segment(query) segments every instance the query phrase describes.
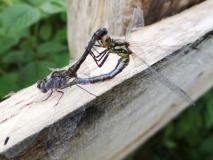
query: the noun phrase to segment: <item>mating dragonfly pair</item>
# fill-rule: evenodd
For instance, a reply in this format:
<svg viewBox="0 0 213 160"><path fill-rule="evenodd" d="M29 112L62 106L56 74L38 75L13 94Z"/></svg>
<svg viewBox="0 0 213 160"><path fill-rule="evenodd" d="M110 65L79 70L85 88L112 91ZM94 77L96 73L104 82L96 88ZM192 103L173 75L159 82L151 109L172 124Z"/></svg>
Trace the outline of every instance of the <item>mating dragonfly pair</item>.
<svg viewBox="0 0 213 160"><path fill-rule="evenodd" d="M66 70L55 71L53 72L52 73L48 79L44 78L43 80L38 81L38 85L37 86L41 91L45 93L51 90L51 92L47 98L48 99L52 94L54 90L63 94L62 89L73 86L73 85L84 84L94 83L112 78L122 71L128 64L129 62L131 51L128 47L129 45L130 44L125 41L111 39L106 28L100 28L95 32L86 49L84 53L78 61ZM91 55L98 67L102 67L102 66L107 59L110 53L118 54L116 55L120 56L120 58L116 66L111 72L104 74L102 74L98 76L86 78L80 78L77 76L77 72L80 67L85 60L88 55ZM96 48L94 47L98 47L105 48L101 53L97 52L96 54L91 50ZM71 82L69 80L73 78L74 78Z"/></svg>
<svg viewBox="0 0 213 160"><path fill-rule="evenodd" d="M70 67L66 70L53 71L49 78L45 78L39 81L37 87L44 93L51 91L46 100L52 95L53 91L61 92L61 96L58 101L56 105L57 105L59 101L62 97L63 93L62 89L76 85L80 87L79 84L87 84L94 83L107 80L113 78L123 70L129 63L131 54L135 54L130 49L131 42L128 42L127 38L129 34L136 29L142 27L144 24L143 13L140 8L135 8L132 15L129 26L128 26L126 34L126 39L124 40L118 39L114 39L109 36L106 28L101 28L96 31L93 35L89 43L80 59ZM81 78L76 75L80 67L89 54L93 58L98 67L102 67L111 53L116 54L120 57L115 68L108 73L97 76L85 78ZM165 85L170 89L186 100L191 103L193 102L186 92L176 85L170 81L165 77L149 65L146 61L139 57L138 57L144 65L148 66L147 67L158 81L162 82ZM96 50L97 46L103 49L102 53Z"/></svg>

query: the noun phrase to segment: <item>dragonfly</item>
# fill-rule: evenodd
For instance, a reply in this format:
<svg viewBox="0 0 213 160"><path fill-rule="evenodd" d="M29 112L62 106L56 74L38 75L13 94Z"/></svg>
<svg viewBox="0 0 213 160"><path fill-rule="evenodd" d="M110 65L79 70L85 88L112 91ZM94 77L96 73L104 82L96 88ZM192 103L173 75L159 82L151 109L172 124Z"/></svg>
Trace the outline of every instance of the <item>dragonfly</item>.
<svg viewBox="0 0 213 160"><path fill-rule="evenodd" d="M126 39L119 39L113 38L108 34L107 29L103 29L106 31L93 45L88 55L92 56L94 60L98 67L102 67L103 65L107 65L107 59L110 54L115 54L119 56L120 57L118 61L116 66L108 73L86 78L82 78L77 76L71 82L67 83L65 87L70 87L74 85L79 85L77 84L83 85L101 82L99 83L104 83L104 81L112 79L117 75L122 72L125 72L125 68L128 66L130 61L131 61L130 57L133 56L137 56L141 63L148 67L147 68L154 76L155 79L159 81L164 85L184 99L191 103L193 102L186 92L169 80L163 75L157 71L151 66L142 58L135 53L130 49L131 45L135 45L137 48L137 43L128 41L129 34L133 31L136 31L138 27L139 27L144 24L144 20L143 20L141 11L139 8L135 8L133 12L130 23L129 27L127 28ZM61 144L62 146L66 145L67 139L65 139L58 134L58 139L57 139ZM54 153L54 152L57 153L57 149L54 150L54 143L52 146L53 148L47 149L50 150ZM101 48L102 50L100 53L97 48ZM52 137L52 130L50 130L49 133ZM71 133L71 137L73 135L72 131ZM142 44L138 44L139 47ZM96 55L96 53L98 55L98 59ZM68 133L68 139L70 138ZM76 126L77 124L73 125Z"/></svg>
<svg viewBox="0 0 213 160"><path fill-rule="evenodd" d="M122 39L115 39L111 37L108 33L109 32L105 32L97 42L99 44L94 44L95 47L99 47L105 49L101 52L98 52L96 48L93 47L94 51L93 52L91 48L91 52L90 54L93 58L98 66L98 67L102 67L109 55L110 54L115 54L119 56L120 58L117 63L117 64L114 69L112 69L109 73L103 74L96 76L87 78L83 78L77 77L72 81L68 83L66 87L74 85L83 84L83 85L88 84L99 82L102 82L106 80L111 79L124 70L128 65L130 60L130 56L135 56L139 59L142 64L146 66L148 71L151 72L155 79L167 87L173 92L174 92L180 97L186 101L190 104L194 104L194 103L191 97L181 88L164 76L164 75L157 71L150 65L140 56L132 51L130 47L131 46L141 47L141 44L136 42L131 42L129 39L129 35L133 32L144 26L144 23L143 12L139 7L135 7L137 8L134 8L132 16L131 15L129 26L127 27L126 36L124 40ZM100 58L98 60L94 58L94 56L96 52ZM99 65L98 61L101 61Z"/></svg>
<svg viewBox="0 0 213 160"><path fill-rule="evenodd" d="M61 95L57 103L55 104L57 105L64 94L65 93L61 90L63 89L69 86L68 85L69 80L75 77L77 77L77 73L83 62L84 62L88 55L91 55L96 63L99 59L98 58L102 55L95 56L91 51L92 48L94 48L95 43L104 35L108 32L107 31L105 28L99 28L93 35L86 48L83 54L79 59L79 60L72 65L66 70L67 69L61 70L53 70L53 71L50 76L51 77L48 77L38 81L37 83L37 87L41 92L45 93L49 91L50 89L50 93L43 101L47 100L52 95L54 91L61 93ZM82 87L76 84L77 86L86 91L90 94L96 96Z"/></svg>
<svg viewBox="0 0 213 160"><path fill-rule="evenodd" d="M46 93L50 90L50 93L43 101L47 100L53 93L55 91L61 93L61 95L59 99L55 105L53 106L55 106L58 104L64 93L62 90L62 89L66 88L68 83L70 79L77 77L77 73L79 69L89 54L90 55L91 55L95 61L98 61L100 56L95 56L91 51L95 44L101 37L107 33L107 30L104 28L99 28L93 35L86 48L82 56L73 64L67 69L59 70L51 69L51 71L54 71L49 76L37 82L37 87L41 92ZM75 128L78 122L81 118L84 111L84 108L80 113L75 116L74 117L72 123L74 124L73 127ZM76 84L78 87L84 90L90 94L96 97L96 95L88 91L82 87ZM8 145L7 144L10 139L10 136L8 136L5 138L4 145ZM12 124L15 126L16 124L17 123ZM52 129L51 127L50 131Z"/></svg>
<svg viewBox="0 0 213 160"><path fill-rule="evenodd" d="M69 68L64 70L53 71L50 76L38 81L37 86L43 93L48 93L46 92L51 91L46 99L48 99L52 94L54 90L63 94L61 90L67 87L70 87L74 85L83 84L88 84L92 83L103 82L103 84L105 80L113 79L117 75L122 72L124 72L126 67L128 66L130 61L130 57L134 55L138 57L140 60L154 76L156 79L183 98L190 102L192 101L186 92L166 78L166 77L157 71L151 66L142 58L132 51L130 47L136 44L136 42L131 42L128 38L130 33L136 30L144 25L143 14L139 8L135 8L131 17L130 23L126 33L126 39L120 39L112 38L108 33L107 28L101 28L96 31L93 36L80 59ZM98 67L102 67L103 65L107 65L106 61L109 55L110 54L117 54L120 58L118 61L116 66L109 73L103 74L97 76L86 78L82 78L78 77L77 72L78 74L79 69L89 54L93 58ZM73 127L71 133L64 138L64 134L61 141L60 138L60 134L55 133L56 129L61 127L60 124L55 128L50 128L49 131L50 137L59 137L62 146L68 142L72 135L84 112L83 110L76 119L73 120ZM46 145L51 155L54 151L54 146L56 142L55 143ZM8 135L5 139L4 145L8 145L7 144L10 138ZM102 48L104 51L100 52L95 48ZM60 96L57 105L61 98Z"/></svg>

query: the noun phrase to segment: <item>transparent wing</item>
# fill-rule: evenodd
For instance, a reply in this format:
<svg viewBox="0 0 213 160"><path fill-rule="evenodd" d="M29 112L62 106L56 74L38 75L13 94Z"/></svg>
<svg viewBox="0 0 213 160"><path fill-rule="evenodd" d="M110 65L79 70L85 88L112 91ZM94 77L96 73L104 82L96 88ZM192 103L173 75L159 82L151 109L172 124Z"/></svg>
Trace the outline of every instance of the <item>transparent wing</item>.
<svg viewBox="0 0 213 160"><path fill-rule="evenodd" d="M165 49L170 50L168 49L174 50L174 48L178 48L181 46L164 46L166 47L155 45L157 44L152 44L148 42L144 43L140 42L131 42L130 41L130 35L132 32L136 31L140 28L144 26L144 17L143 12L141 8L137 6L138 7L134 8L130 21L129 25L126 32L126 41L130 42L131 46L135 48L135 47L139 47L141 52L144 52L141 54L148 52L148 51L143 48L149 49L149 45L153 49L154 46L157 49L161 49L163 50ZM164 85L172 91L176 93L182 98L191 104L193 104L194 103L190 96L182 89L163 75L157 71L146 62L141 56L141 55L142 54L138 55L134 53L133 56L137 57L143 65L145 65L150 72L151 73L153 74L154 78ZM145 47L140 47L142 46L147 46Z"/></svg>
<svg viewBox="0 0 213 160"><path fill-rule="evenodd" d="M138 5L137 7L133 9L133 12L130 18L130 21L126 31L126 37L125 35L127 42L129 39L130 33L135 31L144 26L144 15L142 10Z"/></svg>
<svg viewBox="0 0 213 160"><path fill-rule="evenodd" d="M53 68L49 67L48 69L51 73L55 71L59 71L64 69L61 68ZM73 59L75 60L69 60L69 64L68 67L73 65L77 60ZM67 67L63 68L66 69L67 69Z"/></svg>
<svg viewBox="0 0 213 160"><path fill-rule="evenodd" d="M83 66L78 70L77 74L78 72L78 75L82 77L82 76L85 77L90 77L91 73L90 65L89 64L91 63L91 59L88 63L87 60L85 64L83 64ZM80 85L75 85L86 92L91 95L95 97L96 97L96 95L90 91L86 89L82 86ZM69 67L76 63L77 61L75 58L74 60L70 60L69 65Z"/></svg>
<svg viewBox="0 0 213 160"><path fill-rule="evenodd" d="M154 44L151 42L130 42L130 47L136 49L140 51L140 53L133 53L133 57L136 57L141 63L147 67L150 72L154 77L157 80L163 84L172 91L177 94L183 99L189 103L191 104L195 104L194 103L190 96L182 89L162 74L157 71L152 67L148 64L144 57L146 57L150 56L150 52L151 54L154 50L158 54L165 52L171 53L183 47L182 45L168 45ZM155 54L154 52L153 54Z"/></svg>
<svg viewBox="0 0 213 160"><path fill-rule="evenodd" d="M139 53L135 54L137 56L141 57L152 56L149 54L154 54L156 55L154 56L163 54L168 53L172 53L184 47L183 45L161 45L160 43L158 44L153 44L153 42L147 42L143 41L145 42L132 42L128 43L130 44L131 51L133 47L133 51L134 50L137 48L138 51L139 49Z"/></svg>
<svg viewBox="0 0 213 160"><path fill-rule="evenodd" d="M133 57L137 57L135 58L139 59L140 63L142 63L142 65L146 66L148 71L153 75L154 79L158 81L164 85L173 92L175 93L181 98L187 102L192 105L194 104L194 102L188 94L181 88L171 81L166 77L164 75L157 71L152 67L140 56L134 53L133 52Z"/></svg>
<svg viewBox="0 0 213 160"><path fill-rule="evenodd" d="M80 76L85 76L86 77L90 76L90 73L91 71L89 67L89 62L86 62L85 60L85 62L77 72ZM69 65L63 68L48 68L51 73L50 74L55 71L57 71L66 70L77 62L77 60L76 59L72 60L74 59L70 60L69 61Z"/></svg>

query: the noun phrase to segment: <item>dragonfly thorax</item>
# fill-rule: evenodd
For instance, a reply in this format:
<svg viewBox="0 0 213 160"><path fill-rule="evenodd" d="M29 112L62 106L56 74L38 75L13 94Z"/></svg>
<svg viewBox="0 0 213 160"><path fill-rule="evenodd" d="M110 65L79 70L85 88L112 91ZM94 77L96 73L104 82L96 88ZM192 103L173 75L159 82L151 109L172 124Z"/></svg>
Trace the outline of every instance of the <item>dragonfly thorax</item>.
<svg viewBox="0 0 213 160"><path fill-rule="evenodd" d="M37 86L39 89L40 90L44 93L48 92L48 90L56 89L60 89L62 87L66 84L67 80L65 77L61 77L57 76L55 77L51 77L47 79L46 78L41 80L37 82Z"/></svg>

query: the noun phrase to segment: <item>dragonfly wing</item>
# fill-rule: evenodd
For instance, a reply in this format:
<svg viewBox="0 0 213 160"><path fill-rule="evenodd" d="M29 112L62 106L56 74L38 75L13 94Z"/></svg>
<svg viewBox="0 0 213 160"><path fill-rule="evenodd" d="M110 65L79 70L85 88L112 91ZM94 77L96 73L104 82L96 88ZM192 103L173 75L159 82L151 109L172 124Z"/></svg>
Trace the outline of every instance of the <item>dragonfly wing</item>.
<svg viewBox="0 0 213 160"><path fill-rule="evenodd" d="M172 49L171 50L179 49L183 47L183 45L165 45L157 44L153 44L153 42L147 42L149 41L140 42L132 41L130 42L129 42L131 47L140 47L141 49L141 46L148 48L149 47L155 47L157 49L168 50Z"/></svg>
<svg viewBox="0 0 213 160"><path fill-rule="evenodd" d="M130 33L135 31L139 28L143 27L144 25L144 16L143 11L138 5L137 7L133 9L133 12L130 18L130 21L126 31L126 36L125 36L127 41L129 40L130 34Z"/></svg>
<svg viewBox="0 0 213 160"><path fill-rule="evenodd" d="M49 67L48 70L51 72L63 70L60 68L53 68ZM71 66L78 60L69 60L69 66Z"/></svg>
<svg viewBox="0 0 213 160"><path fill-rule="evenodd" d="M153 75L154 79L158 81L164 85L173 92L177 94L179 97L183 99L191 105L195 104L194 103L194 102L190 96L181 88L171 81L166 77L164 75L157 71L151 66L142 58L134 53L133 52L133 56L135 56L142 64L146 66L148 71Z"/></svg>
<svg viewBox="0 0 213 160"><path fill-rule="evenodd" d="M86 59L85 61L82 65L77 72L78 75L81 76L86 76L84 77L90 76L91 72L89 65L90 64ZM78 60L74 59L73 59L69 61L69 63L68 67L70 67L75 64Z"/></svg>
<svg viewBox="0 0 213 160"><path fill-rule="evenodd" d="M86 77L90 77L91 75L91 70L90 65L92 60L88 61L90 62L86 61L85 60L85 64L83 64L83 65L77 72L79 77L83 77L81 76ZM89 94L95 97L96 97L96 95L90 91L86 89L80 85L76 85L77 87L83 90ZM69 66L71 66L77 62L77 60L70 60L70 62Z"/></svg>

